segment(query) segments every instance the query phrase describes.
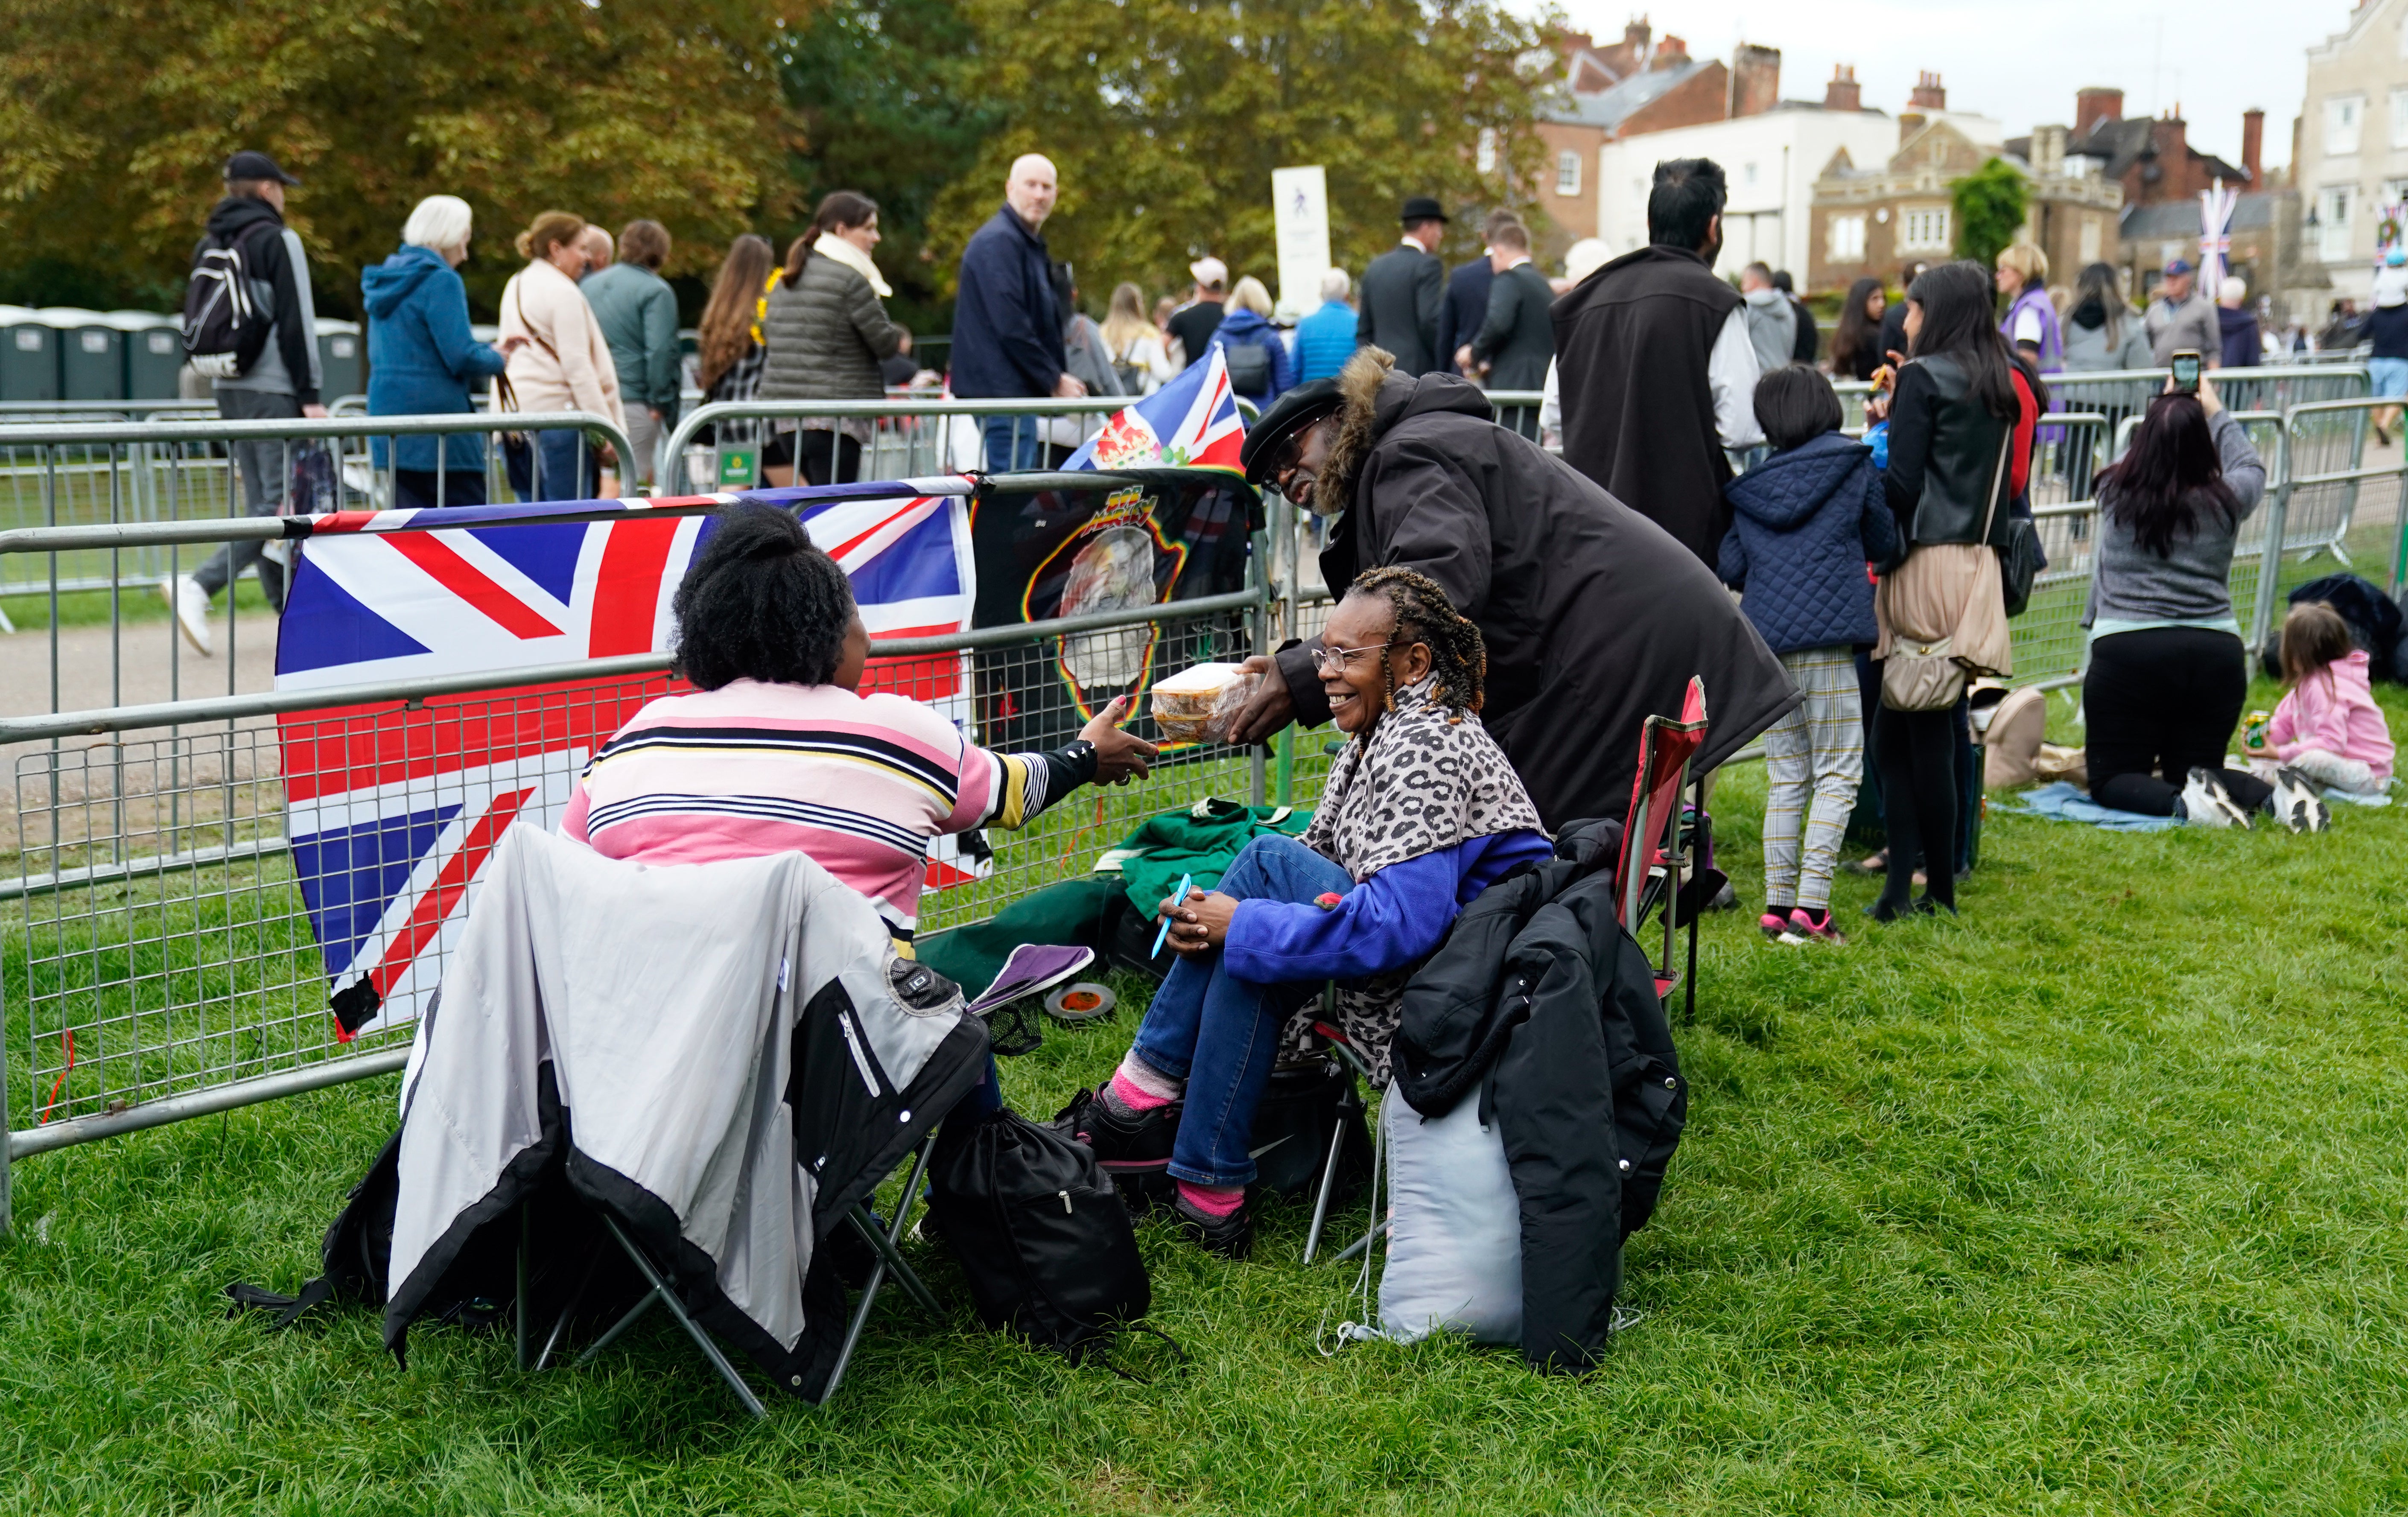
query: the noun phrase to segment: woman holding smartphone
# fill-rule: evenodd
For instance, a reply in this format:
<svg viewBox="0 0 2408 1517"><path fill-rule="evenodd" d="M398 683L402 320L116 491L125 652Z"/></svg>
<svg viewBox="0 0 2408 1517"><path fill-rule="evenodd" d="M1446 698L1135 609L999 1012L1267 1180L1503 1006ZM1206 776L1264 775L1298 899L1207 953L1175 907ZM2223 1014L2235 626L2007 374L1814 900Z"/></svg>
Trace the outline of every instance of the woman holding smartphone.
<svg viewBox="0 0 2408 1517"><path fill-rule="evenodd" d="M1990 274L1976 263L1960 260L1919 275L1907 291L1904 328L1910 353L1885 408L1889 424L1885 492L1909 550L1905 562L1881 581L1875 604L1881 637L1875 659L1944 658L1962 667L1950 692L1945 681L1910 693L1895 668L1885 666L1882 706L1873 724L1873 745L1888 836L1885 890L1869 912L1878 921L1955 910L1954 874L1957 782L1956 739L1963 710L1963 675L2010 673L2012 658L1997 547L2006 541L2009 504L2028 483L2034 425L2046 394L2028 358L2012 351L1992 319ZM1910 896L1918 855L1927 862L1926 895Z"/></svg>

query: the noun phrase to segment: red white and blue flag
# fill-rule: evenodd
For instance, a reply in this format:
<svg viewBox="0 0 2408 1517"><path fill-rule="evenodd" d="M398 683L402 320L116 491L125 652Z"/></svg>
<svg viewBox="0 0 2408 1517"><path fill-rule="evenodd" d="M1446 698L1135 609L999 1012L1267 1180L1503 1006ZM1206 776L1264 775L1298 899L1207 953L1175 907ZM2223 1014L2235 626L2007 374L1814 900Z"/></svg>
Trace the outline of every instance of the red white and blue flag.
<svg viewBox="0 0 2408 1517"><path fill-rule="evenodd" d="M286 693L475 673L505 684L509 671L667 650L672 631L671 599L695 552L717 524L711 516L657 516L652 508L756 497L798 510L813 538L847 570L865 623L875 638L955 634L969 626L976 592L965 480L952 479L758 492L708 497L349 513L317 519L304 547L280 628L275 688ZM322 708L279 717L280 745L293 862L346 1037L415 1018L435 988L486 860L510 824L553 827L589 755L666 682L656 675L538 684L494 693ZM868 684L925 699L967 727L972 715L959 654L873 664ZM930 885L956 882L981 871L942 838L932 851ZM423 514L444 521L440 530L402 530ZM530 514L605 519L528 522Z"/></svg>
<svg viewBox="0 0 2408 1517"><path fill-rule="evenodd" d="M1239 470L1245 428L1227 375L1223 351L1214 345L1201 362L1195 363L1155 393L1113 414L1098 434L1064 462L1065 469L1111 469L1156 465L1187 465Z"/></svg>
<svg viewBox="0 0 2408 1517"><path fill-rule="evenodd" d="M2211 190L2200 192L2201 228L2200 271L2197 287L2211 303L2217 300L2222 280L2226 277L2231 247L2231 228L2239 196L2238 189L2227 189L2220 178L2214 180Z"/></svg>

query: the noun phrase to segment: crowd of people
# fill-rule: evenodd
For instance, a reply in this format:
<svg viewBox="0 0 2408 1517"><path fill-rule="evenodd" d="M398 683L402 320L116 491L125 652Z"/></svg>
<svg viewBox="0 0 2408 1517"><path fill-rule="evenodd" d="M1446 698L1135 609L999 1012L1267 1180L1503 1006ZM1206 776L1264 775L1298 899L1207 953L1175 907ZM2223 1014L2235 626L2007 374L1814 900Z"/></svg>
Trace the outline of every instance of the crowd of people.
<svg viewBox="0 0 2408 1517"><path fill-rule="evenodd" d="M949 359L951 394L1035 407L984 421L985 462L996 471L1059 461L1044 401L1147 394L1218 352L1233 390L1260 408L1241 447L1244 476L1324 522L1323 579L1340 594L1320 634L1246 661L1254 683L1228 735L1240 745L1326 723L1343 737L1308 831L1251 841L1214 885L1158 903L1174 964L1077 1130L1105 1165L1160 1168L1181 1226L1209 1251L1242 1257L1254 1239L1254 1123L1296 1010L1337 980L1335 1026L1384 1082L1409 978L1485 892L1548 861L1573 823L1624 815L1648 717L1679 711L1695 679L1711 703L1700 775L1761 737L1768 763L1761 934L1783 946L1845 943L1831 900L1850 818L1871 798L1886 837L1871 923L1955 915L1965 849L1971 680L2012 676L2013 581L2052 376L2155 366L2191 350L2209 372L2256 363L2262 348L2235 280L2211 305L2179 259L2140 311L2104 264L2058 291L2040 248L1913 269L1898 295L1867 279L1844 293L1829 348L1784 274L1758 262L1720 279L1726 180L1708 159L1659 163L1647 204L1648 244L1615 257L1578 244L1551 280L1516 216L1488 216L1480 255L1449 271L1438 255L1450 212L1430 196L1402 202L1397 242L1283 330L1262 281L1199 256L1183 302L1117 284L1096 322L1042 234L1060 191L1054 165L1033 153L1011 164L1000 206L964 247ZM674 595L678 669L692 690L650 703L595 753L570 799L561 831L609 857L666 866L803 852L868 900L908 954L931 837L1027 823L1085 785L1142 782L1158 751L1125 729L1125 696L1054 751L996 753L920 702L859 690L871 646L845 575L788 511L756 500L730 508ZM2362 653L2329 608L2294 608L2279 637L2286 693L2256 767L2226 763L2249 681L2228 582L2237 538L2265 490L2265 467L2206 374L2149 402L2126 451L2100 474L2085 688L2090 794L2111 809L2206 826L2326 827L2326 794L2387 787L2394 754ZM475 340L459 269L474 232L467 205L437 194L412 210L394 255L364 272L374 414L467 413L484 379L506 408L603 416L635 449L623 459L568 429L529 432L505 461L520 498L579 498L651 478L682 392L668 231L641 219L610 235L570 212L545 210L518 234L495 344ZM696 379L710 401L868 401L918 376L912 335L888 313L877 203L838 191L783 253L750 235L729 246L699 322ZM262 358L219 391L229 415L322 415L305 258L280 214L289 177L261 154L232 159L208 244L244 247L272 324ZM481 503L486 444L464 436L378 442L400 505ZM861 470L867 422L802 415L761 437L770 483L847 481ZM2408 269L2378 291L2378 355L2408 390ZM183 618L246 565L232 546L169 594ZM1870 438L1846 435L1835 379L1869 381ZM244 461L251 511L279 509L280 482ZM1500 417L1492 394L1545 394ZM970 1112L1001 1105L992 1067Z"/></svg>

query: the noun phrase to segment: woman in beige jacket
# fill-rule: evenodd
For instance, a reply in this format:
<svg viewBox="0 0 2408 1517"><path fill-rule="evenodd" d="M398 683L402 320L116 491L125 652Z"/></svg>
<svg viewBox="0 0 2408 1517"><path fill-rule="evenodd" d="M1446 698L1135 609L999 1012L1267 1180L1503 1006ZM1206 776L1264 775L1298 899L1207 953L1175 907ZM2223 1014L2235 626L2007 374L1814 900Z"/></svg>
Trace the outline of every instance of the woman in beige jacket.
<svg viewBox="0 0 2408 1517"><path fill-rule="evenodd" d="M516 248L531 262L506 285L500 302L501 337L526 339L510 357L506 373L519 409L527 413L581 410L608 418L624 436L626 424L614 362L595 317L577 282L586 268L580 239L586 224L577 215L545 210L516 238ZM518 451L509 459L512 488L521 500L581 499L597 494L599 465L616 461L609 444L590 444L581 432L555 429L528 433L531 449Z"/></svg>

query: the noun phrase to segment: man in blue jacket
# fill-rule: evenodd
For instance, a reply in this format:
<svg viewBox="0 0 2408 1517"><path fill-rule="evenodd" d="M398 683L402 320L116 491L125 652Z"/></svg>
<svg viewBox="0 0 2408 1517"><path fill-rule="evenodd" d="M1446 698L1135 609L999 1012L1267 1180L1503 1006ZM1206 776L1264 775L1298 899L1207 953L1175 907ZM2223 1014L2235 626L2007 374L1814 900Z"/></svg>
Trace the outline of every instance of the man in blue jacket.
<svg viewBox="0 0 2408 1517"><path fill-rule="evenodd" d="M1296 323L1297 383L1336 377L1356 350L1357 313L1348 302L1352 280L1343 269L1330 268L1324 273L1319 290L1323 305Z"/></svg>
<svg viewBox="0 0 2408 1517"><path fill-rule="evenodd" d="M1087 394L1084 384L1068 372L1061 314L1054 300L1048 249L1039 231L1058 198L1055 165L1039 154L1025 154L1013 162L1008 178L1005 206L971 237L961 257L951 358L951 393L955 398L1025 397L1076 398ZM1034 468L1042 452L1037 417L996 415L984 422L986 467L994 471Z"/></svg>

